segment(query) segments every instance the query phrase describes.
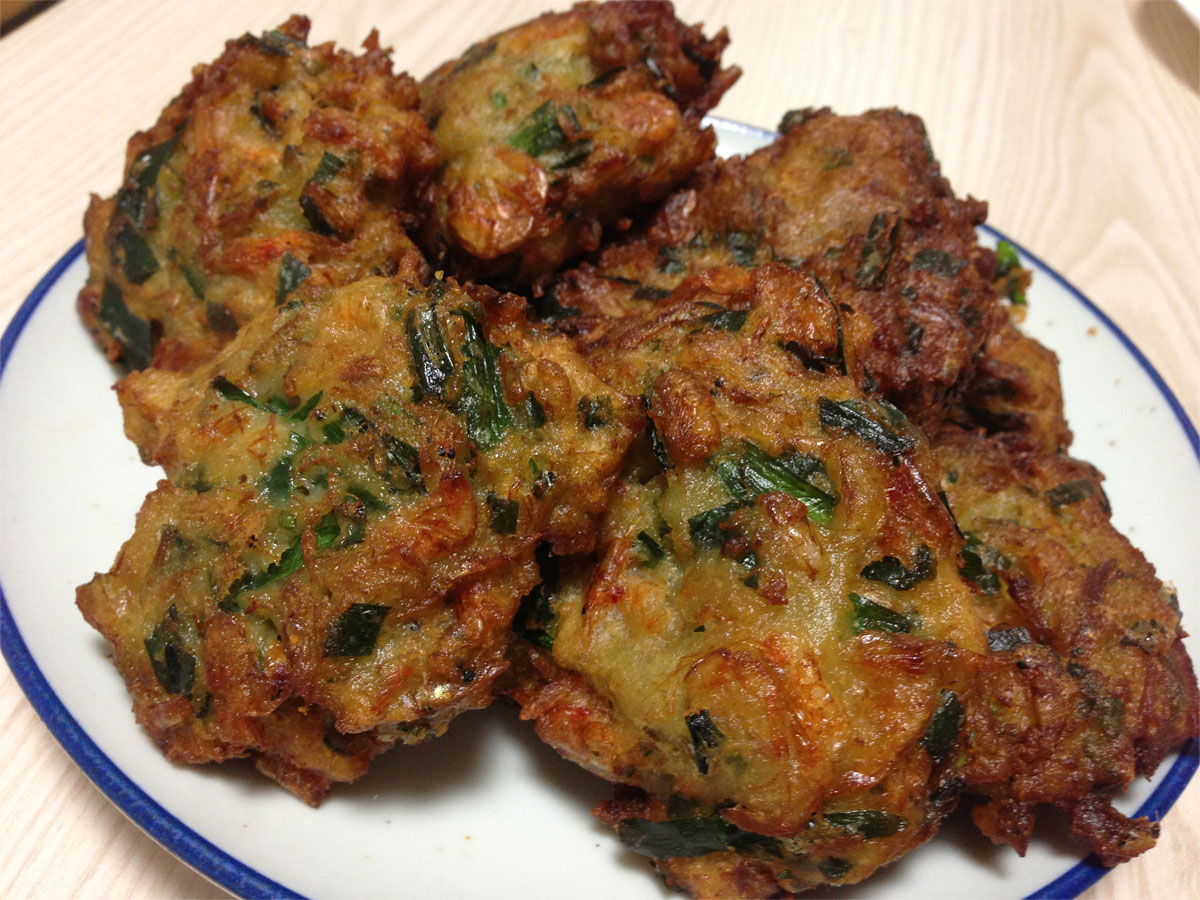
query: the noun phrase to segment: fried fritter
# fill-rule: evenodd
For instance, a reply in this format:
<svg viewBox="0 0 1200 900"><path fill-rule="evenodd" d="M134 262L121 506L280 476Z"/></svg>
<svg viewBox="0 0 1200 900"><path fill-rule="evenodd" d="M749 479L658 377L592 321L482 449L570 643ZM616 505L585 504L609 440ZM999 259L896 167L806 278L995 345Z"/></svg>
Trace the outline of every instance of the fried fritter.
<svg viewBox="0 0 1200 900"><path fill-rule="evenodd" d="M262 516L248 516L241 495L221 489L199 494L174 487L164 480L142 506L133 537L123 546L111 572L77 589L77 602L86 619L113 644L114 659L134 699L135 716L170 760L194 764L250 755L259 769L309 803L318 804L334 782L351 782L366 772L370 760L397 738L383 733L339 734L328 711L291 693L291 664L271 612L219 613L213 583L222 578L230 582L244 573L228 548L255 539ZM302 633L302 622L283 622L289 634ZM290 562L274 564L278 573L294 564L296 552ZM205 615L199 611L206 599L214 608Z"/></svg>
<svg viewBox="0 0 1200 900"><path fill-rule="evenodd" d="M848 376L812 370L801 359L837 354L837 316L815 276L776 263L756 268L719 267L686 281L658 308L614 325L592 349L591 362L613 387L644 396L652 424L646 446L625 471L605 520L596 564L540 592L517 623L528 640L513 649L521 658L511 690L541 737L569 758L608 779L636 786L653 796L605 811L634 849L675 866L672 881L698 894L792 891L821 882L854 882L930 837L956 795L940 788L956 781L962 691L969 687L974 658L987 651L968 586L958 574L961 540L936 490L937 466L923 437L895 408L865 396ZM740 873L754 872L754 887L735 888Z"/></svg>
<svg viewBox="0 0 1200 900"><path fill-rule="evenodd" d="M292 299L275 314L254 319L216 358L189 375L152 369L130 375L121 387L148 460L162 464L170 477L150 498L113 569L78 590L78 605L110 642L142 723L172 759L196 762L260 752L260 767L310 800L342 775L309 751L329 755L290 724L297 716L329 722L349 748L362 763L383 742L441 734L456 713L489 704L519 600L538 582L533 546L542 539L561 553L586 552L642 410L595 378L567 339L528 324L521 299L438 281L427 288L381 277Z"/></svg>
<svg viewBox="0 0 1200 900"><path fill-rule="evenodd" d="M577 564L538 589L518 617L517 663L508 688L543 737L570 760L629 788L596 811L636 851L652 857L669 884L700 897L791 895L819 883L854 883L929 838L963 793L977 799L972 815L983 832L1024 852L1040 804L1067 810L1073 833L1109 865L1152 847L1158 826L1114 811L1110 792L1153 770L1167 752L1196 731L1196 688L1170 597L1141 555L1111 528L1094 469L1057 453L1068 442L1054 356L1010 325L998 332L957 416L1003 402L1006 415L992 419L1024 430L991 435L949 424L938 434L937 457L893 408L878 405L831 365L818 373L803 360L838 357L837 320L819 278L771 263L758 269L715 268L688 279L657 307L612 325L591 348L591 362L613 386L645 396L653 428L619 483L594 565ZM866 438L875 466L852 455L866 437L816 397L831 391L853 395L865 422L913 442L905 455ZM855 371L854 343L844 342L846 370Z"/></svg>
<svg viewBox="0 0 1200 900"><path fill-rule="evenodd" d="M425 276L425 261L405 233L419 184L436 166L432 137L418 109L419 91L410 76L393 74L390 59L373 31L359 57L328 44L306 47L309 20L295 15L276 30L231 41L215 63L197 68L193 79L150 130L136 134L129 143L124 184L113 198L93 197L84 221L90 274L78 302L83 320L110 358L136 370L151 365L187 371L212 357L250 318L290 296L299 286L334 286L372 275Z"/></svg>
<svg viewBox="0 0 1200 900"><path fill-rule="evenodd" d="M533 283L571 257L598 248L603 229L661 199L714 152L716 140L711 129L701 129L700 120L739 76L739 69L720 69L720 56L729 39L723 31L707 40L698 26L686 26L676 19L670 3L652 0L617 3L581 3L564 13L549 13L470 47L460 58L446 63L421 82L422 108L431 124L443 167L426 195L430 219L424 245L454 273L512 285Z"/></svg>
<svg viewBox="0 0 1200 900"><path fill-rule="evenodd" d="M487 705L499 684L552 747L621 788L597 813L674 885L696 896L787 896L819 884L854 883L931 837L964 794L982 832L1023 852L1043 804L1066 810L1072 831L1109 865L1152 847L1158 826L1116 813L1109 797L1198 731L1198 694L1173 595L1138 551L1113 529L1097 470L1070 458L1055 356L1009 321L1029 281L1012 249L984 250L975 239L986 205L953 197L918 119L890 109L848 118L810 109L787 114L778 141L745 159L711 160L716 139L699 121L740 74L719 64L727 39L678 22L669 3L578 4L482 41L417 84L396 74L373 32L362 56L306 45L307 19L231 43L129 148L125 182L113 199L94 198L86 219L90 273L79 311L107 354L137 370L118 385L128 432L146 460L167 470L111 570L76 591L82 613L111 643L139 720L172 760L202 762L242 756L311 804L390 745L442 734L457 713ZM538 307L588 350L529 321L521 299L430 275L409 231L453 274L541 291L556 268L584 252L596 255L556 279ZM600 241L666 197L656 215L616 244Z"/></svg>
<svg viewBox="0 0 1200 900"><path fill-rule="evenodd" d="M970 374L973 360L998 320L994 294L976 263L995 262L978 244L974 227L985 219L986 206L976 200L957 200L940 174L919 118L885 109L858 116L838 116L826 110L789 114L777 141L747 157L717 160L704 167L688 185L671 196L648 226L559 278L552 289L551 315L576 315L570 326L595 337L616 317L634 314L669 294L686 276L720 264L754 265L773 260L804 266L820 279L839 310L842 339L854 349L855 366L849 372L864 389L881 393L927 429L941 421L945 397ZM816 370L830 365L829 358L815 357L805 361Z"/></svg>
<svg viewBox="0 0 1200 900"><path fill-rule="evenodd" d="M1111 808L1111 792L1126 787L1136 774L1150 775L1169 751L1197 732L1197 686L1182 641L1177 602L1139 551L1113 528L1098 470L1066 455L1072 436L1066 423L1056 355L1018 329L1030 277L1011 246L1002 241L996 253L984 252L979 269L992 272L997 295L1011 300L1010 315L990 337L969 382L951 398L946 421L933 438L942 473L942 486L968 541L961 554L962 572L976 587L976 606L993 651L964 700L968 725L967 763L962 772L964 790L985 798L971 813L983 833L1024 853L1041 803L1068 809L1072 831L1107 865L1122 861L1153 846L1158 826L1144 820L1129 820ZM1007 662L1012 653L1020 658L1015 672Z"/></svg>
<svg viewBox="0 0 1200 900"><path fill-rule="evenodd" d="M995 647L1040 647L1045 671L1055 670L1032 704L1011 700L1011 677L986 672L967 704L970 730L980 746L968 746L969 762L963 772L966 789L992 799L972 812L984 833L1023 852L1034 827L1036 806L1049 802L1072 811L1071 827L1107 865L1125 860L1151 846L1158 826L1130 821L1111 809L1109 791L1126 788L1137 774L1150 775L1169 752L1198 731L1196 678L1184 647L1177 601L1141 553L1113 528L1098 470L1043 445L1062 434L1033 408L1027 431L992 434L946 426L938 436L935 449L945 472L943 486L969 544L963 556L965 570L981 589L981 612L989 621L989 642ZM1057 396L1056 379L1039 383L1039 397ZM1015 726L1016 708L1036 710L1035 718Z"/></svg>

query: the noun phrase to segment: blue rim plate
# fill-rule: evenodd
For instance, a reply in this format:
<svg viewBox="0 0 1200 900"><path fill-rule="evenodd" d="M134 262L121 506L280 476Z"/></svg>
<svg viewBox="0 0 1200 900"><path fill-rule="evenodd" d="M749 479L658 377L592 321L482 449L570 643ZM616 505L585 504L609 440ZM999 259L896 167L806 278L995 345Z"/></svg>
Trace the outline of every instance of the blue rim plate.
<svg viewBox="0 0 1200 900"><path fill-rule="evenodd" d="M332 872L326 879L297 876L302 883L298 886L270 849L244 846L205 818L205 802L191 802L197 792L213 797L211 810L233 810L247 818L247 835L281 827L279 817L302 822L295 846L313 846L313 860L322 859L318 844L333 830L393 827L392 811L403 817L416 802L428 806L424 776L412 772L423 766L445 765L453 770L445 781L434 778L437 787L454 794L454 779L462 772L474 791L506 790L494 785L521 778L551 782L545 804L529 797L527 786L513 795L513 801L529 807L526 817L546 824L546 831L578 831L579 846L543 854L548 860L559 856L614 873L615 882L597 881L597 890L629 896L664 896L645 865L632 865L609 834L587 818L587 810L605 791L528 737L525 731L493 711L467 718L477 723L454 727L460 742L477 745L475 754L490 761L483 767L470 751L407 749L384 756L368 778L331 799L320 813L304 808L273 788L262 789L251 775L241 772L228 775L229 766L198 770L218 774L191 783L193 771L162 762L128 715L128 699L118 702L124 690L96 642L74 636L89 633L85 624L69 638L85 642L70 649L72 654L82 654L104 671L105 691L92 698L90 686L82 700L78 684L69 690L57 689L52 682L71 683L60 671L59 654L46 652L47 640L39 631L43 608L38 606L41 595L54 604L69 605L68 597L56 589L32 590L11 553L0 557L4 566L0 578L0 648L20 685L50 730L84 772L136 825L190 866L240 897L299 897L296 886L311 894L364 893ZM1024 262L1035 270L1031 317L1039 315L1041 296L1056 292L1057 301L1029 326L1034 334L1063 354L1063 344L1054 342L1066 319L1095 324L1124 352L1124 370L1114 383L1125 386L1141 377L1143 385L1165 408L1143 402L1138 409L1155 418L1156 427L1169 429L1177 446L1185 449L1186 461L1176 452L1172 465L1189 467L1193 478L1200 463L1200 438L1176 397L1135 344L1099 309L1044 262L988 225L981 229L984 241L1008 240L1016 246ZM81 377L68 375L64 384L89 385L89 379L111 380L111 374L73 317L71 302L83 276L82 240L69 250L41 280L13 317L0 342L0 407L11 424L14 408L36 407L30 398L41 390L41 382L29 380L37 367L72 368L72 354L64 352L60 362L40 351L41 361L25 358L10 366L24 344L46 340L39 336L28 337L31 322L53 309L59 320L57 340L67 340L62 322L74 322L71 348L80 351L91 369ZM536 877L517 874L511 882L496 880L456 883L437 875L402 886L390 880L369 890L424 896L450 894L520 896L523 886L548 897L587 889L572 866L560 869L538 860L550 884L541 884ZM1015 883L1007 895L1049 898L1074 897L1101 878L1107 869L1067 851L1041 866L1051 877L1022 886ZM107 488L79 476L80 492L91 495L99 517L86 520L78 527L101 533L86 565L106 569L116 548L131 529L138 494L124 501L115 523L106 517ZM1192 740L1165 770L1160 770L1151 787L1145 786L1136 813L1159 820L1181 794L1200 762L1197 744ZM904 880L914 861L937 847L937 840L863 885L838 891L844 897L873 894L875 885L883 885L890 895L933 895L919 888L923 874ZM519 827L508 820L513 816L484 817L468 797L465 807L446 811L453 818L433 821L427 831L443 820L442 831L457 829L459 820L468 815L482 842L490 839L499 858L511 860L497 835ZM1068 415L1080 436L1075 448L1077 455L1099 462L1122 435L1118 422L1103 423L1094 436L1092 420L1083 423ZM723 153L746 152L773 139L773 132L711 118L721 137ZM49 459L49 467L74 459L75 467L99 471L136 464L132 449L112 450L89 467L77 464L91 449L68 443L61 459ZM96 413L101 424L112 418L118 425L102 424L111 447L120 447L119 414L113 399L108 399ZM455 861L455 865L489 865L488 851L459 850L444 839L424 851L431 853L452 849L468 862ZM29 446L13 442L9 428L1 439L11 483L14 464L30 456ZM1069 415L1085 389L1070 377L1073 357L1064 354L1064 382ZM91 707L117 704L113 733L98 724ZM336 837L328 837L334 858L356 859L361 847L352 843L341 848ZM559 828L551 820L568 801L562 794L576 794L580 799ZM1147 535L1139 531L1149 513L1133 522L1117 522L1140 545ZM1118 512L1126 502L1120 475L1108 486ZM389 796L381 783L388 778L407 783L403 796ZM25 506L19 519L4 505L8 535L18 534L12 524L26 522ZM416 833L398 834L398 847L406 845L421 855ZM270 807L265 824L249 813L246 803ZM71 422L90 435L86 409ZM373 809L373 803L389 817L376 819L362 811ZM78 583L88 577L67 573L62 584ZM138 485L153 486L153 476L142 473ZM539 842L543 835L527 831L522 840ZM411 755L405 762L385 763L403 752ZM228 789L234 799L222 806L221 794ZM595 859L579 860L584 844ZM1111 368L1113 351L1100 349ZM1082 340L1073 332L1066 336L1073 344ZM526 755L535 758L532 767L522 761ZM21 626L34 633L28 642ZM1086 333L1094 338L1098 329L1090 327ZM132 763L130 754L145 754ZM1105 393L1115 389L1105 384ZM74 495L66 490L64 500ZM481 769L496 769L483 775ZM129 489L118 485L113 491Z"/></svg>

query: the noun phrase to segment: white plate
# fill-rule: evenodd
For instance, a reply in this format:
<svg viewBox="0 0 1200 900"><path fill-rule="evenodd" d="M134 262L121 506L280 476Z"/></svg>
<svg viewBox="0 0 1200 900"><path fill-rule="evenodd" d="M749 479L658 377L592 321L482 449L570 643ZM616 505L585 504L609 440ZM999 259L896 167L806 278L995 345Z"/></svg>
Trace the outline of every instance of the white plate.
<svg viewBox="0 0 1200 900"><path fill-rule="evenodd" d="M310 809L241 763L189 768L167 762L133 720L124 684L110 662L107 643L84 622L73 604L75 586L110 567L119 546L132 532L136 510L160 473L141 464L123 433L110 370L75 316L74 301L87 269L78 244L46 275L6 330L0 350L0 456L3 460L0 637L8 663L47 725L88 776L143 829L194 868L238 895L535 898L654 898L674 896L654 877L646 860L624 850L614 834L591 817L590 808L609 794L607 785L560 759L504 704L456 719L447 737L416 748L396 748L375 762L369 774L354 786L339 787L319 810ZM1200 619L1200 578L1192 544L1200 529L1200 510L1177 499L1200 495L1200 441L1178 403L1143 356L1099 310L1039 260L1022 251L1023 262L1035 270L1028 330L1059 353L1076 454L1103 469L1116 523L1177 587L1187 623ZM835 891L839 898L874 896L928 898L962 896L966 884L974 897L1075 896L1105 871L1081 861L1077 847L1040 838L1023 858L991 845L968 826L952 823L940 836L861 886ZM1194 746L1164 764L1154 782L1140 782L1117 802L1119 809L1162 816L1198 765ZM717 120L723 153L746 152L769 141L771 133Z"/></svg>

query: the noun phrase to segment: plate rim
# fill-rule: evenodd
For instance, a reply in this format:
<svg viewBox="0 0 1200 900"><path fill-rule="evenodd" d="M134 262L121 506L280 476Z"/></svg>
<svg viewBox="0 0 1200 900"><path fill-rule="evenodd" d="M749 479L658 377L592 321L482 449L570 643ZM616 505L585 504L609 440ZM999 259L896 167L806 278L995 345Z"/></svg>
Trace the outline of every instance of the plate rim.
<svg viewBox="0 0 1200 900"><path fill-rule="evenodd" d="M57 741L86 776L115 806L146 834L195 871L241 898L301 898L305 896L271 879L203 837L152 798L96 745L50 686L23 639L8 606L0 572L0 649L19 686ZM1200 465L1200 436L1174 392L1138 347L1109 316L1042 259L988 223L979 228L997 240L1006 240L1095 316L1116 337L1144 371L1168 405L1190 445L1196 461ZM1193 738L1183 745L1174 763L1135 814L1158 821L1174 804L1200 766L1200 742ZM82 238L51 267L17 310L0 339L0 380L24 327L55 284L85 250ZM1027 897L1066 900L1077 896L1110 871L1087 857ZM743 135L771 140L777 132L709 115L704 121Z"/></svg>

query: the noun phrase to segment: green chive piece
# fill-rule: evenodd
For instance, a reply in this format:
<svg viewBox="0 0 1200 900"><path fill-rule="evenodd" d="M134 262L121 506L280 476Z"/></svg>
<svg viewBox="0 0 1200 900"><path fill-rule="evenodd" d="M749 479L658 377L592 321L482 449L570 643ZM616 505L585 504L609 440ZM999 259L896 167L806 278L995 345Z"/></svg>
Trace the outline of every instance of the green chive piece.
<svg viewBox="0 0 1200 900"><path fill-rule="evenodd" d="M849 596L853 607L852 627L855 634L859 634L865 631L876 631L888 633L910 633L913 627L912 621L906 616L874 601L851 592Z"/></svg>
<svg viewBox="0 0 1200 900"><path fill-rule="evenodd" d="M327 636L324 647L324 657L358 657L370 655L374 653L383 622L390 607L385 605L354 603L336 619Z"/></svg>

